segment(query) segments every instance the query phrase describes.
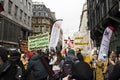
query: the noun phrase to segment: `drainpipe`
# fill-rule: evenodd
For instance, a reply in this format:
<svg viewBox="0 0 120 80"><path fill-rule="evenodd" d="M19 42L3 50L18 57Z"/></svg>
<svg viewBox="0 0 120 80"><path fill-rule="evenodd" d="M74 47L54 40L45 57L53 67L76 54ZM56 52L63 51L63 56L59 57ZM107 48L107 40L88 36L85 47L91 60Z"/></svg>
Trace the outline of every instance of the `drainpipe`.
<svg viewBox="0 0 120 80"><path fill-rule="evenodd" d="M110 16L109 14L109 18L119 23L120 23L120 19L116 18L118 17Z"/></svg>
<svg viewBox="0 0 120 80"><path fill-rule="evenodd" d="M106 10L108 14L109 8L108 2L109 4L108 0L106 0L106 6L107 10Z"/></svg>

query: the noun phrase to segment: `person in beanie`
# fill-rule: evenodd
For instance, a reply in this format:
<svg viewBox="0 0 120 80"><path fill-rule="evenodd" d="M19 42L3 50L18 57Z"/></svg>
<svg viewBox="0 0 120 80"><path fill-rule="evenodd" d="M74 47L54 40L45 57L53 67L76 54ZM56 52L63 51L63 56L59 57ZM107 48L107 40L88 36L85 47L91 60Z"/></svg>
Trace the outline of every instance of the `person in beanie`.
<svg viewBox="0 0 120 80"><path fill-rule="evenodd" d="M15 68L12 67L11 63L8 59L8 55L9 51L5 48L4 47L0 47L0 80L18 80L16 77L16 73Z"/></svg>
<svg viewBox="0 0 120 80"><path fill-rule="evenodd" d="M9 60L11 64L11 66L14 68L18 68L13 70L15 71L13 72L16 72L16 78L19 80L25 80L25 75L24 77L25 71L25 69L23 64L20 58L21 58L21 54L16 48L14 49L8 49L9 51L9 56L10 54Z"/></svg>
<svg viewBox="0 0 120 80"><path fill-rule="evenodd" d="M84 61L83 54L82 56L81 51L78 47L76 54L77 52L77 56L80 61Z"/></svg>
<svg viewBox="0 0 120 80"><path fill-rule="evenodd" d="M26 72L25 76L26 75L27 78L29 74L30 76L31 71L33 71L33 76L34 80L47 80L48 73L47 72L46 68L44 66L42 61L41 60L42 56L43 57L41 50L38 50L38 51L35 55L31 57L29 61L27 67Z"/></svg>
<svg viewBox="0 0 120 80"><path fill-rule="evenodd" d="M71 79L74 79L75 75L74 77L74 74L72 74L72 68L70 67L72 67L71 63L72 65L72 60L78 60L79 61L77 57L75 55L75 51L73 49L69 49L66 55L62 60L60 64L60 66L62 73L61 71L62 75L61 73L61 78L64 78L69 75L70 78L71 76ZM67 67L66 64L70 65ZM68 64L68 62L69 62L69 63ZM65 68L66 67L68 68Z"/></svg>

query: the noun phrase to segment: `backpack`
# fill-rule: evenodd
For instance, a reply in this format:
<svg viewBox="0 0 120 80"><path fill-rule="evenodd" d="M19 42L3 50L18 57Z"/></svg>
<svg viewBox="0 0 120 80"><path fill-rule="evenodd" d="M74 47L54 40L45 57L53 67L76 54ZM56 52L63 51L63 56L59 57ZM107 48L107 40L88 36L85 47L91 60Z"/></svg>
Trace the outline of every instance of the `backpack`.
<svg viewBox="0 0 120 80"><path fill-rule="evenodd" d="M64 62L62 68L62 73L61 77L64 77L68 75L70 76L68 77L72 77L74 75L74 71L72 70L76 67L74 67L74 62L73 64L72 60L68 60L64 59ZM78 59L74 61L76 62L80 60L78 60Z"/></svg>
<svg viewBox="0 0 120 80"><path fill-rule="evenodd" d="M63 67L63 71L64 75L63 77L67 76L67 74L68 76L69 74L72 79L81 80L92 80L93 76L93 73L91 68L90 68L89 64L85 63L87 62L80 61L77 59L70 59L70 61L64 61Z"/></svg>
<svg viewBox="0 0 120 80"><path fill-rule="evenodd" d="M73 65L72 61L64 61L63 67L63 71L65 75L72 75L72 69Z"/></svg>
<svg viewBox="0 0 120 80"><path fill-rule="evenodd" d="M74 64L74 66L73 71L75 75L75 76L77 79L78 80L92 80L93 78L93 72L91 68L88 63L87 63L83 61L78 62L80 63Z"/></svg>

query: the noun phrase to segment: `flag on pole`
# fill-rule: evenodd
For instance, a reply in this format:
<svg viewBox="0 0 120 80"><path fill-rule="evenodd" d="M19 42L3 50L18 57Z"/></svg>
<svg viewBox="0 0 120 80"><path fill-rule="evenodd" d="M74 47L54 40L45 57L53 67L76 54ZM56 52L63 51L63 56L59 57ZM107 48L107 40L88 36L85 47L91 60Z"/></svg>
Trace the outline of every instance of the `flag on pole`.
<svg viewBox="0 0 120 80"><path fill-rule="evenodd" d="M104 32L101 44L100 49L98 56L98 60L106 61L107 56L108 58L107 54L108 56L109 45L111 36L114 29L112 26L110 26L106 28Z"/></svg>
<svg viewBox="0 0 120 80"><path fill-rule="evenodd" d="M57 50L54 48L56 48L59 38L61 25L62 21L61 19L57 20L53 25L51 34L50 39L50 49L53 48L55 49L53 50Z"/></svg>

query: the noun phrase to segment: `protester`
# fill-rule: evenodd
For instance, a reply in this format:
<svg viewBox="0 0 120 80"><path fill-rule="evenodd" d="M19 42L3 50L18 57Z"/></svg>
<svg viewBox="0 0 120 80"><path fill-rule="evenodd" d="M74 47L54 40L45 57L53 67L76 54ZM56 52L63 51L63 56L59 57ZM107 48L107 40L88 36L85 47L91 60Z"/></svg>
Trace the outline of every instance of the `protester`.
<svg viewBox="0 0 120 80"><path fill-rule="evenodd" d="M93 80L93 71L89 64L86 62L85 62L81 53L80 49L78 49L78 51L77 56L80 62L79 63L78 65L77 63L78 70L77 68L78 72L80 72L82 76L80 77L85 77L87 78L82 78L79 80Z"/></svg>
<svg viewBox="0 0 120 80"><path fill-rule="evenodd" d="M26 55L22 53L21 56L21 60L24 66L25 70L27 69L28 60L29 59L24 56Z"/></svg>
<svg viewBox="0 0 120 80"><path fill-rule="evenodd" d="M60 70L60 69L59 65L62 59L62 57L60 53L56 52L56 53L52 55L52 58L50 63L48 64L52 65L52 70L53 70L55 74L59 74Z"/></svg>
<svg viewBox="0 0 120 80"><path fill-rule="evenodd" d="M90 64L88 64L83 61L79 61L79 60L75 55L75 51L72 49L70 49L67 54L67 55L61 62L61 70L62 70L64 75L61 76L64 78L69 75L69 78L77 80L92 80L93 75L92 74L92 70L89 65Z"/></svg>
<svg viewBox="0 0 120 80"><path fill-rule="evenodd" d="M23 64L21 60L21 54L16 48L14 49L9 49L9 56L10 54L9 61L10 61L12 66L15 67L17 67L17 72L16 70L18 77L18 79L21 80L25 80L25 75L24 77L25 73L25 69Z"/></svg>
<svg viewBox="0 0 120 80"><path fill-rule="evenodd" d="M77 54L77 56L80 61L84 61L83 56L81 53L81 50L78 48L76 52Z"/></svg>
<svg viewBox="0 0 120 80"><path fill-rule="evenodd" d="M6 48L0 47L0 80L24 80L23 77L22 73L20 74L22 75L19 75L18 67L16 61L16 59L19 65L20 65L18 61L19 61L20 58L16 55L19 55L15 52L17 54L12 53L14 52L9 52ZM10 57L8 60L8 53L10 53ZM20 66L19 68L21 71L19 72L23 72L22 71L22 69L20 69ZM14 58L12 57L15 56Z"/></svg>
<svg viewBox="0 0 120 80"><path fill-rule="evenodd" d="M117 59L118 59L111 72L108 77L108 80L119 80L120 78L120 53L117 54Z"/></svg>
<svg viewBox="0 0 120 80"><path fill-rule="evenodd" d="M105 75L104 73L105 77L105 80L110 80L108 78L113 70L115 63L116 65L116 59L117 61L116 57L117 59L116 54L114 51L112 51L109 56L108 61L107 69Z"/></svg>
<svg viewBox="0 0 120 80"><path fill-rule="evenodd" d="M30 74L31 71L33 71L33 75L35 80L47 80L48 73L47 72L47 71L44 66L41 60L39 59L43 56L42 55L40 52L36 54L32 57L31 58L28 63L27 70L26 71L26 75Z"/></svg>
<svg viewBox="0 0 120 80"><path fill-rule="evenodd" d="M93 55L94 56L93 61L94 74L94 76L95 80L104 80L103 70L104 66L104 63L100 60L98 60L98 55L96 50Z"/></svg>
<svg viewBox="0 0 120 80"><path fill-rule="evenodd" d="M96 63L96 70L95 68L96 74L96 80L104 80L103 70L104 66L104 63L103 62L98 60Z"/></svg>

